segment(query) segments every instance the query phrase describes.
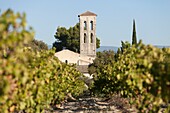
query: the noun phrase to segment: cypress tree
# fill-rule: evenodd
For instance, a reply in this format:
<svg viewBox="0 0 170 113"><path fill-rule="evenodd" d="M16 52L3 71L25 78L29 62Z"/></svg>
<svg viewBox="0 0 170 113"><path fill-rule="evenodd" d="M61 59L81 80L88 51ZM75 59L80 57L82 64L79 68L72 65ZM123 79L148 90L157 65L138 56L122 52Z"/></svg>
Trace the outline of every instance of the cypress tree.
<svg viewBox="0 0 170 113"><path fill-rule="evenodd" d="M132 41L132 45L136 44L135 45L138 43L137 42L136 30L135 25L135 20L133 20L133 28Z"/></svg>

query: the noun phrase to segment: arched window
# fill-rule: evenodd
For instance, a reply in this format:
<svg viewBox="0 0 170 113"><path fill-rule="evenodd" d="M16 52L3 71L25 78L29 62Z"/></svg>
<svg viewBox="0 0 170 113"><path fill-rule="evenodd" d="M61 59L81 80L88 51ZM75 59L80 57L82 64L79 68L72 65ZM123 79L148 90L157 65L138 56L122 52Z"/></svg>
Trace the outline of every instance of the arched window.
<svg viewBox="0 0 170 113"><path fill-rule="evenodd" d="M93 33L91 33L90 40L91 43L93 43Z"/></svg>
<svg viewBox="0 0 170 113"><path fill-rule="evenodd" d="M84 30L87 30L87 23L88 22L84 21Z"/></svg>
<svg viewBox="0 0 170 113"><path fill-rule="evenodd" d="M86 33L84 33L84 43L86 43Z"/></svg>
<svg viewBox="0 0 170 113"><path fill-rule="evenodd" d="M91 21L90 24L90 29L93 30L93 21Z"/></svg>

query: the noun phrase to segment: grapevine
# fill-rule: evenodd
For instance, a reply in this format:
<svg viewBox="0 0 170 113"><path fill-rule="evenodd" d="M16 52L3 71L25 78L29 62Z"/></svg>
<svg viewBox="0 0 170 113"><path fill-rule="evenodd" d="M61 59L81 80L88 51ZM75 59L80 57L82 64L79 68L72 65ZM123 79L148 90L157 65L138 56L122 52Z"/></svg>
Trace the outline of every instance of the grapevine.
<svg viewBox="0 0 170 113"><path fill-rule="evenodd" d="M74 67L62 63L54 56L55 50L50 50L34 51L31 47L25 46L32 41L34 36L34 32L32 28L26 29L26 14L15 13L9 9L0 15L0 75L0 112L6 113L11 112L19 112L21 111L31 113L39 112L43 112L48 109L53 105L60 104L67 96L69 94L76 96L83 92L84 88L84 82L80 79L81 73L77 71Z"/></svg>
<svg viewBox="0 0 170 113"><path fill-rule="evenodd" d="M136 45L130 45L128 42L124 43L124 47L121 48L121 53L120 51L115 55L115 59L110 63L106 64L103 68L97 67L98 70L96 76L95 74L95 78L93 86L91 89L93 92L103 93L109 95L113 95L114 93L118 93L124 97L128 98L130 103L133 103L140 112L157 112L161 109L161 105L168 105L170 100L170 92L169 88L170 78L170 49L166 48L163 49L157 48L151 45L144 45L141 41Z"/></svg>

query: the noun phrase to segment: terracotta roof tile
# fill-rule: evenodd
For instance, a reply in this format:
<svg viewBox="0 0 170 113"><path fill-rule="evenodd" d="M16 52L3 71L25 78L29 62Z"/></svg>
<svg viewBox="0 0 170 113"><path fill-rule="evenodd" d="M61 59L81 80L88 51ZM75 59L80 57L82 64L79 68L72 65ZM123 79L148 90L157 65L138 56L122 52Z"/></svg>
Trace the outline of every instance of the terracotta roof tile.
<svg viewBox="0 0 170 113"><path fill-rule="evenodd" d="M89 11L86 11L86 12L79 15L78 16L78 17L83 16L98 16L96 14Z"/></svg>

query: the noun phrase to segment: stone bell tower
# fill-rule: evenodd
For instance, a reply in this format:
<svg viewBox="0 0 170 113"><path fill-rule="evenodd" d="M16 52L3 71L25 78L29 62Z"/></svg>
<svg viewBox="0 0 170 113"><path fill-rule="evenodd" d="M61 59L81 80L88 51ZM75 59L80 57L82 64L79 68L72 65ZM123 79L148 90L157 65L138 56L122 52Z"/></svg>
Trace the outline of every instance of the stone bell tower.
<svg viewBox="0 0 170 113"><path fill-rule="evenodd" d="M92 57L96 57L96 17L97 15L89 11L88 11L84 13L83 13L79 15L78 14L80 25L80 55L88 56Z"/></svg>

